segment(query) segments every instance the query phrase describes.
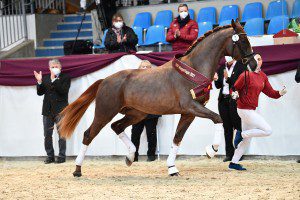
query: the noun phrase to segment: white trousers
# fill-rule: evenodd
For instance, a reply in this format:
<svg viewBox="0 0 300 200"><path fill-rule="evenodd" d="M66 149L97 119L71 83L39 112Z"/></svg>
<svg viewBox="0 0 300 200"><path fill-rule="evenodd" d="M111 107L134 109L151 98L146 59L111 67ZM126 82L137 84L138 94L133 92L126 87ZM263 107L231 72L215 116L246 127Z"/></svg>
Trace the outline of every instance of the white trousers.
<svg viewBox="0 0 300 200"><path fill-rule="evenodd" d="M86 0L80 0L80 7L86 9Z"/></svg>
<svg viewBox="0 0 300 200"><path fill-rule="evenodd" d="M269 136L273 133L272 132L270 125L265 121L265 119L254 110L242 109L237 109L237 111L241 119L242 123L242 133L243 141L239 144L237 149L236 149L233 157L232 160L233 163L238 163L241 157L242 157L249 145L252 137L264 137Z"/></svg>

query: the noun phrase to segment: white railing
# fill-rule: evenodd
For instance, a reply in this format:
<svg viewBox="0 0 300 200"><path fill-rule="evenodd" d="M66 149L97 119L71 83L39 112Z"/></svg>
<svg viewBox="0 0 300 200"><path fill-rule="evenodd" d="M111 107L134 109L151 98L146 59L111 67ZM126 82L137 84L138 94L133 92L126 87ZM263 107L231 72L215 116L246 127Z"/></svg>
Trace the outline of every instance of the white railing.
<svg viewBox="0 0 300 200"><path fill-rule="evenodd" d="M0 51L1 51L5 48L21 40L27 40L27 30L26 21L25 4L24 0L12 0L14 1L9 1L9 3L3 4L4 1L0 1Z"/></svg>

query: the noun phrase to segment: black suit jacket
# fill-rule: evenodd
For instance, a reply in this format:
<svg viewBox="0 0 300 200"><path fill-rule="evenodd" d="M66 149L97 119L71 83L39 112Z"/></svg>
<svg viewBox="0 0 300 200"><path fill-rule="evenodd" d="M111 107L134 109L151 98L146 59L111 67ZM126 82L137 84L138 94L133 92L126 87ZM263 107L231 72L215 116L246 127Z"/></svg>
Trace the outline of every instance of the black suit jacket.
<svg viewBox="0 0 300 200"><path fill-rule="evenodd" d="M43 106L42 111L42 115L47 116L51 116L49 115L55 116L61 112L68 104L68 94L70 86L71 79L70 78L67 74L61 73L56 80L52 83L50 77L50 75L47 75L42 78L42 82L41 84L37 84L37 94L40 96L44 95Z"/></svg>
<svg viewBox="0 0 300 200"><path fill-rule="evenodd" d="M240 61L237 61L234 67L233 71L231 75L232 76L228 78L226 82L229 84L229 89L233 89L234 91L234 84L240 75L241 74L246 70L246 66L239 60ZM224 83L223 85L224 73L225 65L222 65L218 70L217 72L218 76L218 80L214 81L217 89L220 89L218 100L220 101L222 99L221 97L223 90Z"/></svg>

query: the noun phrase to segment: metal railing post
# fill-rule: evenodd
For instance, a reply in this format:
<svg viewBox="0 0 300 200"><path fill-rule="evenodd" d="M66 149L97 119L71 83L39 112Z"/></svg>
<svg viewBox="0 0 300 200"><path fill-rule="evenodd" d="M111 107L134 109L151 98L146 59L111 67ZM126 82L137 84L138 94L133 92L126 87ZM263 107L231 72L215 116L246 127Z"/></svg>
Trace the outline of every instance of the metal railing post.
<svg viewBox="0 0 300 200"><path fill-rule="evenodd" d="M27 26L26 13L25 8L25 4L24 0L21 0L22 6L22 10L23 14L22 12L23 19L24 31L24 37L26 41L28 39Z"/></svg>
<svg viewBox="0 0 300 200"><path fill-rule="evenodd" d="M65 0L63 0L63 14L66 14L66 5L64 4L66 4Z"/></svg>

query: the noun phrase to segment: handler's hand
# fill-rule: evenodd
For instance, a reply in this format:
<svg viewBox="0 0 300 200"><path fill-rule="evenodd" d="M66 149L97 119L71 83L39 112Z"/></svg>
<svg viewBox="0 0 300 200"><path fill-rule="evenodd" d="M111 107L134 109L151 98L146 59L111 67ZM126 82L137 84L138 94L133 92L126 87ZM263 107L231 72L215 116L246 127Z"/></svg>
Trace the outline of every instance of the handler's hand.
<svg viewBox="0 0 300 200"><path fill-rule="evenodd" d="M285 85L282 90L279 91L279 94L282 96L286 94L287 92Z"/></svg>
<svg viewBox="0 0 300 200"><path fill-rule="evenodd" d="M238 91L234 91L236 92L232 92L231 97L232 95L232 99L237 99L239 96Z"/></svg>

